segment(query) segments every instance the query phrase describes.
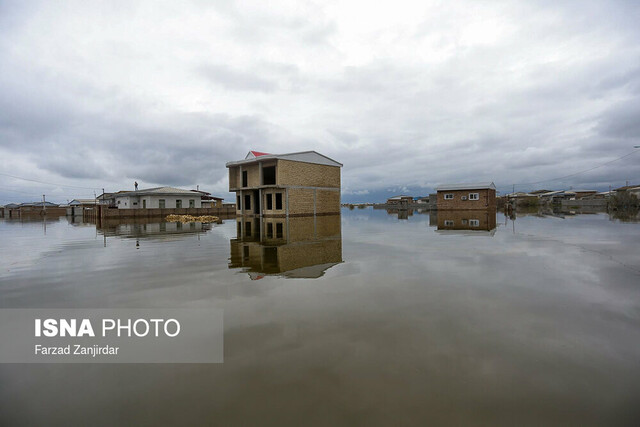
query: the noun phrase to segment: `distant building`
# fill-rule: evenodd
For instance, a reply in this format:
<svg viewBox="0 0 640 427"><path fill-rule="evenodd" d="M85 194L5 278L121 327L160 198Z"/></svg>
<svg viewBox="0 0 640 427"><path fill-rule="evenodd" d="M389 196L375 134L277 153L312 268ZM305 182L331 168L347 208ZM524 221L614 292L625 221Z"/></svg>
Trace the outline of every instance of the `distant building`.
<svg viewBox="0 0 640 427"><path fill-rule="evenodd" d="M97 204L97 199L73 199L69 204L67 208L67 214L72 216L79 215L83 214L84 209L95 209Z"/></svg>
<svg viewBox="0 0 640 427"><path fill-rule="evenodd" d="M236 215L260 215L268 217L279 217L336 214L340 213L340 189L341 185L340 170L342 164L314 151L309 151L285 154L272 154L250 151L244 159L225 164L229 170L229 192L236 192Z"/></svg>
<svg viewBox="0 0 640 427"><path fill-rule="evenodd" d="M201 208L202 194L199 192L171 187L158 187L126 192L114 193L114 204L118 209L173 208Z"/></svg>
<svg viewBox="0 0 640 427"><path fill-rule="evenodd" d="M574 193L574 197L577 201L577 199L581 199L586 197L590 197L598 193L597 192L596 190L595 190L573 189L570 191Z"/></svg>
<svg viewBox="0 0 640 427"><path fill-rule="evenodd" d="M640 185L629 185L621 187L615 189L615 192L619 193L626 192L633 194L639 197L640 197Z"/></svg>
<svg viewBox="0 0 640 427"><path fill-rule="evenodd" d="M222 207L223 203L223 198L216 197L211 195L211 193L198 190L191 190L201 194L201 208L213 208Z"/></svg>
<svg viewBox="0 0 640 427"><path fill-rule="evenodd" d="M436 187L437 197L437 210L483 210L496 208L496 188L494 182L486 183L451 184L443 185Z"/></svg>
<svg viewBox="0 0 640 427"><path fill-rule="evenodd" d="M397 195L387 199L387 204L389 205L393 205L397 207L405 206L405 207L411 204L413 204L414 200L413 196L403 195Z"/></svg>
<svg viewBox="0 0 640 427"><path fill-rule="evenodd" d="M36 201L38 202L27 202L19 204L19 208L34 208L53 207L59 207L59 204L48 202Z"/></svg>

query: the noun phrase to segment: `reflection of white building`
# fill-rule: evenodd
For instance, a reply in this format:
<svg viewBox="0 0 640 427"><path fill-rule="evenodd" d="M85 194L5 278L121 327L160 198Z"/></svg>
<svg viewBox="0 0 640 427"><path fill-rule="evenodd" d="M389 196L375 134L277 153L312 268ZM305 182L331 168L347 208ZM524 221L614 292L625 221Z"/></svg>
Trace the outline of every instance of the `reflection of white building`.
<svg viewBox="0 0 640 427"><path fill-rule="evenodd" d="M170 187L159 187L119 193L115 193L115 206L119 209L162 208L202 208L201 203L202 195L200 192Z"/></svg>

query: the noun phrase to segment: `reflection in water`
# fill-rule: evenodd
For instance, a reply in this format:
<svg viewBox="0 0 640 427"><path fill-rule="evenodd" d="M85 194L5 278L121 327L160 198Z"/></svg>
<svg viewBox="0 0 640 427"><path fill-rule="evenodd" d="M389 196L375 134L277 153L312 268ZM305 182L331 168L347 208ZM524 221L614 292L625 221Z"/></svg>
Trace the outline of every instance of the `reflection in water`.
<svg viewBox="0 0 640 427"><path fill-rule="evenodd" d="M209 223L193 222L189 223L173 222L151 222L155 219L119 219L102 221L99 225L96 225L97 233L103 235L103 245L107 247L107 237L136 238L136 248L141 248L140 239L168 240L174 240L183 238L192 235L199 235L207 232L211 230L213 225Z"/></svg>
<svg viewBox="0 0 640 427"><path fill-rule="evenodd" d="M236 425L375 426L379 425L596 426L637 426L640 404L640 260L637 254L640 226L613 220L608 214L545 216L519 214L514 222L499 213L500 224L492 238L460 238L436 232L438 217L415 214L404 221L379 209L344 209L340 220L320 217L310 238L297 239L300 219L260 222L238 225L235 218L199 234L176 232L166 224L169 241L137 230L140 250L122 226L105 248L93 228L72 226L64 220L48 224L46 236L40 222L11 223L0 219L0 308L220 308L224 310L225 359L223 364L100 364L0 364L0 425L85 425L89 419L100 425ZM242 265L246 245L250 259L254 247L275 247L281 268L288 258L287 247L330 246L332 235L344 262L317 279L303 282L268 276L256 284L241 270L229 268L230 239L234 261ZM61 394L61 386L74 392Z"/></svg>
<svg viewBox="0 0 640 427"><path fill-rule="evenodd" d="M341 215L332 215L328 216L280 218L240 218L236 219L237 238L230 241L230 259L229 268L246 268L251 279L260 279L267 275L280 275L291 278L317 278L322 276L326 270L343 261L342 260Z"/></svg>
<svg viewBox="0 0 640 427"><path fill-rule="evenodd" d="M496 209L483 210L485 211L475 210L446 210L435 213L437 224L437 232L455 233L480 232L489 232L492 236L495 232L496 226Z"/></svg>

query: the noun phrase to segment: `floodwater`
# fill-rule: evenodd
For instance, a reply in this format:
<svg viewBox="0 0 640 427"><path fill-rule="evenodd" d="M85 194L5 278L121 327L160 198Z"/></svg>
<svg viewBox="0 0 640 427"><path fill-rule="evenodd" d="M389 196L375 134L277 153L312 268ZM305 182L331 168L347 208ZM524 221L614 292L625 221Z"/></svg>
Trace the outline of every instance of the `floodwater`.
<svg viewBox="0 0 640 427"><path fill-rule="evenodd" d="M414 425L597 426L640 426L640 226L637 215L616 217L606 214L530 213L509 218L501 213L391 212L369 209L343 210L342 216L263 221L230 219L218 224L113 223L98 227L63 219L0 220L0 308L223 308L225 358L222 364L0 365L0 425L205 425L403 426Z"/></svg>

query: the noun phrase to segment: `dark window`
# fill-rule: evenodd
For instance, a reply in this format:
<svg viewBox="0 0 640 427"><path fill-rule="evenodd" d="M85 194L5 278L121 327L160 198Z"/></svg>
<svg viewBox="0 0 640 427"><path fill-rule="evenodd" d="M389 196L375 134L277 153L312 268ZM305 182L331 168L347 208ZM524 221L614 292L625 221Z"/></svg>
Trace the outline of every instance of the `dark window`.
<svg viewBox="0 0 640 427"><path fill-rule="evenodd" d="M264 167L263 170L263 185L275 185L276 183L276 170L275 166L272 166L268 167Z"/></svg>
<svg viewBox="0 0 640 427"><path fill-rule="evenodd" d="M182 200L176 200L176 208L182 208Z"/></svg>
<svg viewBox="0 0 640 427"><path fill-rule="evenodd" d="M192 199L190 199L189 202L189 206L190 208L194 208L195 206L195 201Z"/></svg>
<svg viewBox="0 0 640 427"><path fill-rule="evenodd" d="M247 245L243 246L243 255L244 261L248 261L250 256L249 250L249 246L245 246Z"/></svg>
<svg viewBox="0 0 640 427"><path fill-rule="evenodd" d="M251 222L246 222L245 225L245 237L251 237Z"/></svg>
<svg viewBox="0 0 640 427"><path fill-rule="evenodd" d="M242 174L242 187L247 187L248 183L248 178L247 171L243 171Z"/></svg>
<svg viewBox="0 0 640 427"><path fill-rule="evenodd" d="M277 193L276 192L275 197L276 210L282 210L282 193Z"/></svg>
<svg viewBox="0 0 640 427"><path fill-rule="evenodd" d="M272 194L267 194L266 197L266 209L268 210L272 210L273 208L273 199Z"/></svg>
<svg viewBox="0 0 640 427"><path fill-rule="evenodd" d="M245 210L250 210L251 208L251 196L249 195L245 195Z"/></svg>
<svg viewBox="0 0 640 427"><path fill-rule="evenodd" d="M266 229L267 234L267 238L273 238L273 224L271 223L267 223L267 231Z"/></svg>
<svg viewBox="0 0 640 427"><path fill-rule="evenodd" d="M165 207L165 199L159 199L159 208L160 208L164 209Z"/></svg>
<svg viewBox="0 0 640 427"><path fill-rule="evenodd" d="M238 194L237 199L237 209L240 210L241 210L241 198Z"/></svg>
<svg viewBox="0 0 640 427"><path fill-rule="evenodd" d="M276 226L276 238L280 238L279 239L283 238L283 224L281 223L277 223Z"/></svg>

